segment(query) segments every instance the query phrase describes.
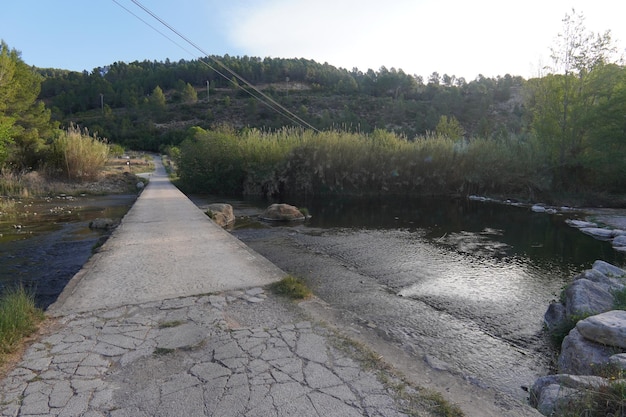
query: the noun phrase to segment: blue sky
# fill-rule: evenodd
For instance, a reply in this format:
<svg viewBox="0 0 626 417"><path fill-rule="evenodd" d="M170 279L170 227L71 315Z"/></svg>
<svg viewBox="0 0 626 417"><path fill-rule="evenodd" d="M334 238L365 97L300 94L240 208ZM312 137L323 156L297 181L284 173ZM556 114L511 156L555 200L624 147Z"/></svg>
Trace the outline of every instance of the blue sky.
<svg viewBox="0 0 626 417"><path fill-rule="evenodd" d="M386 0L140 0L142 4L209 54L220 55L296 58L305 58L347 69L376 70L383 66L426 77L434 71L472 80L479 74L490 76L510 74L527 78L538 75L541 67L549 63L549 50L561 28L561 19L574 8L585 15L587 29L596 32L610 30L621 52L626 50L626 4L612 0L530 0L520 2L493 0ZM202 55L129 0L14 0L2 5L0 36L10 47L21 51L23 60L29 65L86 71L118 61L196 59ZM142 19L174 41L176 45L145 24Z"/></svg>

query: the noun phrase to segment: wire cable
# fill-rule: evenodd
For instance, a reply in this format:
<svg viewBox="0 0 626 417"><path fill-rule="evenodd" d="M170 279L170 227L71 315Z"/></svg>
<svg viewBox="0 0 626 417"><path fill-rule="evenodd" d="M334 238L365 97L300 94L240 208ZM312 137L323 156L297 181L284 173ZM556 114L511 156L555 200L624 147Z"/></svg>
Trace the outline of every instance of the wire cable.
<svg viewBox="0 0 626 417"><path fill-rule="evenodd" d="M200 47L168 23L137 0L130 0L137 6L172 32L212 61L218 66L234 77L237 81L237 86L255 99L268 107L272 110L302 127L306 127L319 133L319 130L304 120L264 93L240 75L213 56L209 55ZM189 54L196 57L202 63L225 79L230 80L227 76L200 58L183 47L153 26L121 4L116 0L111 0L116 4L176 45ZM240 86L239 82L245 84Z"/></svg>

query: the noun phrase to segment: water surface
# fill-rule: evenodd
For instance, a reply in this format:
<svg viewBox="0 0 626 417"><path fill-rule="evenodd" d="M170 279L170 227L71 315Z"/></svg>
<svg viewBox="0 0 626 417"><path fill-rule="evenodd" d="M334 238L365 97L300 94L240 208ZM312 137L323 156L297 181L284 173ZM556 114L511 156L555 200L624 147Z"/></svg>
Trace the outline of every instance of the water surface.
<svg viewBox="0 0 626 417"><path fill-rule="evenodd" d="M565 219L580 216L574 210L559 214L534 213L527 207L452 199L388 200L329 199L305 204L312 216L306 223L297 225L269 225L257 222L254 217L267 203L252 201L234 201L236 215L241 215L233 234L288 272L303 278L322 299L345 312L345 316L356 323L376 329L382 336L435 367L457 373L481 386L491 386L521 399L527 395L523 388L532 384L537 377L550 373L554 352L542 328L544 311L574 275L589 267L597 258L622 266L625 256L614 251L609 243L596 240L567 225Z"/></svg>
<svg viewBox="0 0 626 417"><path fill-rule="evenodd" d="M10 286L21 285L34 293L38 307L45 308L54 302L72 276L79 271L92 254L92 249L107 232L100 230L91 230L88 223L95 218L121 218L129 210L137 195L111 195L109 196L86 196L78 197L60 196L48 198L19 200L15 204L15 213L0 215L0 292Z"/></svg>

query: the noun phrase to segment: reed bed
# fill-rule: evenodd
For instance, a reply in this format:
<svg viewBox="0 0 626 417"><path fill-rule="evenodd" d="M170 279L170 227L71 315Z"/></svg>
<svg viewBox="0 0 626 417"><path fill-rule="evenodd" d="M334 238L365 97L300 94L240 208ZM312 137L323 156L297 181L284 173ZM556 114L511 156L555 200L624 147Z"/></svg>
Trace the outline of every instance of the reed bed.
<svg viewBox="0 0 626 417"><path fill-rule="evenodd" d="M285 129L275 132L252 130L236 133L231 130L203 131L197 129L193 138L186 139L181 146L178 167L182 184L191 191L225 194L241 194L273 196L284 195L443 195L464 193L529 192L547 186L549 181L531 144L515 139L500 141L481 139L455 140L430 134L410 140L403 136L381 130L368 134L339 131L314 132L309 130Z"/></svg>

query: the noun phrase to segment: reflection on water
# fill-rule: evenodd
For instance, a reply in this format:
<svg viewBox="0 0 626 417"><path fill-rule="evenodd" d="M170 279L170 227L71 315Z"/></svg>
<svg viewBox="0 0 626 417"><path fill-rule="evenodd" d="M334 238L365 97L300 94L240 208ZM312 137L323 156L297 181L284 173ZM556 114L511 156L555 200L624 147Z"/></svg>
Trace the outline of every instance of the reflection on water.
<svg viewBox="0 0 626 417"><path fill-rule="evenodd" d="M89 229L88 223L97 217L122 218L135 200L136 195L114 195L110 196L60 197L19 201L16 205L17 213L0 216L0 292L5 288L19 283L35 293L36 304L43 308L49 306L57 297L74 274L78 272L91 255L92 248L104 233Z"/></svg>
<svg viewBox="0 0 626 417"><path fill-rule="evenodd" d="M332 305L356 315L364 323L373 324L385 337L421 358L430 358L480 384L493 386L520 398L528 395L520 388L533 383L535 378L548 373L552 351L542 330L542 317L550 301L558 297L562 287L577 273L588 268L597 258L622 266L625 256L614 251L609 243L596 240L565 224L565 219L576 214L558 215L534 213L528 208L487 203L444 199L398 200L354 200L326 200L304 203L289 203L308 209L313 217L303 225L238 228L233 233L286 271L305 278L316 294ZM236 215L242 212L250 215L268 205L262 202L234 202Z"/></svg>

